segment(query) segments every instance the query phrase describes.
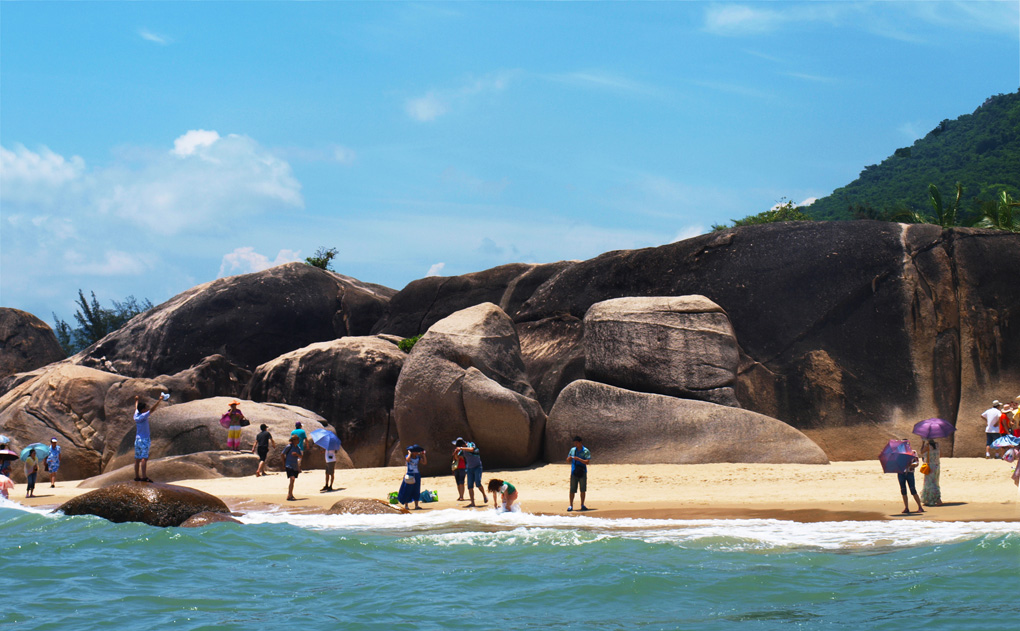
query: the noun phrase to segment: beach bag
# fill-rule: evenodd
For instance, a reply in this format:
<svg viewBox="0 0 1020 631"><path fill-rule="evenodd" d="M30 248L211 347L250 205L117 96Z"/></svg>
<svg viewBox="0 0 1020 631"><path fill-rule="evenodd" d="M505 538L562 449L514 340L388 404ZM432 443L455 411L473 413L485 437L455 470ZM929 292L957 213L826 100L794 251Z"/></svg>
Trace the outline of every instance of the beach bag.
<svg viewBox="0 0 1020 631"><path fill-rule="evenodd" d="M929 465L926 461L920 465L919 470L923 475L927 475L929 474L931 470Z"/></svg>
<svg viewBox="0 0 1020 631"><path fill-rule="evenodd" d="M419 501L425 503L438 502L438 492L436 491L423 490L420 494Z"/></svg>
<svg viewBox="0 0 1020 631"><path fill-rule="evenodd" d="M397 504L398 502L398 492L390 492L388 495L388 500L390 504Z"/></svg>
<svg viewBox="0 0 1020 631"><path fill-rule="evenodd" d="M451 471L456 471L458 467L458 458L454 457L451 463Z"/></svg>
<svg viewBox="0 0 1020 631"><path fill-rule="evenodd" d="M246 427L250 425L250 421L246 418L245 418L240 421L239 426L242 427Z"/></svg>
<svg viewBox="0 0 1020 631"><path fill-rule="evenodd" d="M403 482L408 485L412 485L415 484L416 480L415 476L414 476L410 474L406 474L403 479Z"/></svg>

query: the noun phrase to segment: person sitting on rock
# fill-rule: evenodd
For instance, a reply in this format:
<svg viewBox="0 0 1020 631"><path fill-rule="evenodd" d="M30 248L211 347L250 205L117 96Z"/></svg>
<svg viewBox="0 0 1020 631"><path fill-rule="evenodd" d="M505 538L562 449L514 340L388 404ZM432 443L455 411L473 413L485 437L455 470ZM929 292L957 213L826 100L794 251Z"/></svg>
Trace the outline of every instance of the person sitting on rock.
<svg viewBox="0 0 1020 631"><path fill-rule="evenodd" d="M134 465L135 475L134 482L153 482L147 476L146 468L151 444L149 419L152 412L156 410L163 401L168 399L169 395L163 394L150 409L140 396L135 396L136 406L134 417L136 424L136 436L134 445L135 453L135 460Z"/></svg>

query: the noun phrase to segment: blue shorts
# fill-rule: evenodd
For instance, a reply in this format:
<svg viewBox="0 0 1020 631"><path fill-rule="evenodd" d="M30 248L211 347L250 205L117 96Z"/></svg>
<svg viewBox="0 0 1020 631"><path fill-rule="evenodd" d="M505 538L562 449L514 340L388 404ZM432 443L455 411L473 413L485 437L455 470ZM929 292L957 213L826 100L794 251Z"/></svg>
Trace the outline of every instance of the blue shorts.
<svg viewBox="0 0 1020 631"><path fill-rule="evenodd" d="M898 473L897 475L902 496L907 494L907 487L909 484L909 487L911 494L916 494L915 477L913 471L908 473Z"/></svg>
<svg viewBox="0 0 1020 631"><path fill-rule="evenodd" d="M467 488L472 488L476 486L482 489L482 476L483 468L479 466L466 469Z"/></svg>
<svg viewBox="0 0 1020 631"><path fill-rule="evenodd" d="M149 457L149 453L151 442L149 438L136 437L134 445L135 453L135 459L146 459Z"/></svg>

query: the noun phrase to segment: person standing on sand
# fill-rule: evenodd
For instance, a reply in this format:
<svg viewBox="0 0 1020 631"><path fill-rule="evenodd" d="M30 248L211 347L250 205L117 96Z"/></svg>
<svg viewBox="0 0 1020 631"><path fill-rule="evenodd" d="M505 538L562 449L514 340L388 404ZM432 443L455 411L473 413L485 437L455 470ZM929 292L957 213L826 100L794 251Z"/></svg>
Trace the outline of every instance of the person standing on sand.
<svg viewBox="0 0 1020 631"><path fill-rule="evenodd" d="M270 433L266 424L260 424L260 432L256 437L255 442L252 448L252 453L257 453L260 461L255 476L258 477L266 475L265 470L266 460L269 452L270 444L274 450L276 447L275 442Z"/></svg>
<svg viewBox="0 0 1020 631"><path fill-rule="evenodd" d="M50 452L45 459L46 469L50 476L51 488L55 488L55 483L56 473L59 469L60 465L60 448L57 441L57 438L53 437L50 444Z"/></svg>
<svg viewBox="0 0 1020 631"><path fill-rule="evenodd" d="M38 459L34 448L29 451L29 454L25 461L24 467L24 471L26 478L27 487L26 492L26 498L34 497L34 491L38 469Z"/></svg>
<svg viewBox="0 0 1020 631"><path fill-rule="evenodd" d="M498 493L505 512L510 512L519 496L516 487L508 481L493 478L488 483L488 489L494 500L494 508L498 508L496 498Z"/></svg>
<svg viewBox="0 0 1020 631"><path fill-rule="evenodd" d="M991 451L991 444L1000 436L999 431L999 424L1002 404L998 400L994 400L991 407L981 414L986 423L986 454L985 458L992 458ZM996 457L1001 457L1001 448L997 453Z"/></svg>
<svg viewBox="0 0 1020 631"><path fill-rule="evenodd" d="M922 444L920 455L929 467L929 472L924 475L924 479L921 497L925 506L939 506L943 504L941 497L941 493L939 484L940 472L940 451L938 443L934 439L929 439Z"/></svg>
<svg viewBox="0 0 1020 631"><path fill-rule="evenodd" d="M461 455L460 448L466 447L467 443L462 437L458 437L453 443L454 447L452 456L453 458L452 466L458 493L457 501L464 501L465 482L467 470L466 462L465 458Z"/></svg>
<svg viewBox="0 0 1020 631"><path fill-rule="evenodd" d="M284 467L288 478L289 483L287 501L296 501L293 491L296 480L300 472L301 458L301 451L299 445L299 437L293 433L290 437L289 443L283 450L282 455Z"/></svg>
<svg viewBox="0 0 1020 631"><path fill-rule="evenodd" d="M303 429L301 421L295 421L295 429L291 431L291 436L296 436L299 440L298 447L302 455L305 453L305 446L307 439L307 432Z"/></svg>
<svg viewBox="0 0 1020 631"><path fill-rule="evenodd" d="M335 470L337 459L337 450L333 449L325 449L325 485L319 492L329 492L333 491L333 485L335 478Z"/></svg>
<svg viewBox="0 0 1020 631"><path fill-rule="evenodd" d="M570 449L566 460L571 464L569 504L567 511L573 511L575 493L579 490L580 494L581 511L587 511L588 509L585 504L587 467L589 463L591 455L589 450L583 446L583 442L581 436L574 436L574 447Z"/></svg>
<svg viewBox="0 0 1020 631"><path fill-rule="evenodd" d="M163 392L151 409L139 396L135 396L136 406L134 417L136 424L136 437L134 445L135 455L134 469L135 473L134 482L152 482L147 476L146 468L151 444L149 419L152 412L156 410L162 402L169 399L169 394Z"/></svg>
<svg viewBox="0 0 1020 631"><path fill-rule="evenodd" d="M925 512L922 506L922 502L916 490L914 471L918 464L918 456L917 452L912 450L910 453L913 457L905 472L896 473L902 497L904 507L903 514L910 514L907 492L907 488L909 485L910 492L917 504L917 512L921 513Z"/></svg>
<svg viewBox="0 0 1020 631"><path fill-rule="evenodd" d="M406 473L399 489L397 500L406 510L412 500L415 505L415 510L422 510L419 506L421 483L420 465L427 464L427 459L425 449L419 445L413 445L408 448L405 460L407 466Z"/></svg>
<svg viewBox="0 0 1020 631"><path fill-rule="evenodd" d="M229 408L225 415L229 418L227 434L227 446L228 450L239 451L241 450L242 421L246 420L243 414L238 408L239 402L235 400L229 403Z"/></svg>
<svg viewBox="0 0 1020 631"><path fill-rule="evenodd" d="M482 483L482 476L483 470L482 461L480 455L480 450L474 442L465 442L465 446L458 446L455 451L461 455L465 459L466 473L466 484L470 499L468 507L476 507L475 499L474 488L477 487L482 497L482 505L487 504L487 498Z"/></svg>

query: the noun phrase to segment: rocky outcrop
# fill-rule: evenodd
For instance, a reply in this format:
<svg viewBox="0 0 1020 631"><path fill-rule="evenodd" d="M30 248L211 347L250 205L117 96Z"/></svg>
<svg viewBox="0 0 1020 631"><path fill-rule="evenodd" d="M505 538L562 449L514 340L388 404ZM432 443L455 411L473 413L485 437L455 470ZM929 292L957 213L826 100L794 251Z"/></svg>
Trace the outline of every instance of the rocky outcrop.
<svg viewBox="0 0 1020 631"><path fill-rule="evenodd" d="M719 306L702 296L619 298L597 303L590 307L584 319L584 342L585 374L588 379L636 391L703 400L730 406L737 406L733 387L739 360L737 342L727 315Z"/></svg>
<svg viewBox="0 0 1020 631"><path fill-rule="evenodd" d="M230 523L241 524L242 522L227 514L212 512L203 512L191 516L179 526L183 528L194 528L207 526L216 523Z"/></svg>
<svg viewBox="0 0 1020 631"><path fill-rule="evenodd" d="M351 514L356 515L379 515L402 514L410 513L407 509L395 505L391 505L376 499L350 498L346 498L338 501L329 509L325 513L334 515L338 514L345 515Z"/></svg>
<svg viewBox="0 0 1020 631"><path fill-rule="evenodd" d="M241 453L229 451L206 451L186 455L166 457L148 461L147 466L147 477L160 482L175 482L181 480L195 480L225 477L247 477L255 474L259 462L257 456L247 452ZM100 488L118 483L133 481L135 473L133 462L103 474L86 479L77 485L81 488Z"/></svg>
<svg viewBox="0 0 1020 631"><path fill-rule="evenodd" d="M537 458L546 418L527 379L515 330L508 316L494 304L485 303L458 312L434 324L413 348L400 374L396 389L395 414L398 432L404 447L417 442L434 454L424 471L428 476L448 470L449 442L459 436L475 441L483 451L486 467L520 467L530 465Z"/></svg>
<svg viewBox="0 0 1020 631"><path fill-rule="evenodd" d="M167 484L127 482L95 490L78 496L61 505L55 510L69 516L82 515L95 515L116 523L131 522L140 522L159 527L179 526L192 516L205 512L229 514L230 510L219 498L195 489Z"/></svg>
<svg viewBox="0 0 1020 631"><path fill-rule="evenodd" d="M152 414L150 420L151 445L149 459L154 460L171 456L181 456L226 448L226 430L218 422L232 399L227 397L216 397L185 403L159 407ZM239 408L250 421L250 425L242 429L242 453L249 453L261 424L267 424L276 444L276 450L271 449L267 461L270 467L278 468L281 454L297 421L301 421L307 434L324 426L324 418L296 406L241 401ZM124 434L119 442L114 456L105 466L104 471L110 471L127 466L133 466L135 433L133 420L131 429ZM323 450L313 449L301 465L303 469L324 468ZM354 467L349 458L342 450L338 457L337 469Z"/></svg>
<svg viewBox="0 0 1020 631"><path fill-rule="evenodd" d="M235 364L222 355L212 355L201 360L198 364L173 375L162 375L154 379L165 386L165 391L171 393L174 402L185 402L219 396L226 397L241 397L246 386L250 381L252 372Z"/></svg>
<svg viewBox="0 0 1020 631"><path fill-rule="evenodd" d="M546 432L545 459L550 462L561 462L566 457L575 435L580 435L601 464L694 464L720 462L828 464L828 460L824 452L803 433L776 419L745 410L706 402L636 392L586 380L576 380L563 390L549 416Z"/></svg>
<svg viewBox="0 0 1020 631"><path fill-rule="evenodd" d="M389 456L398 441L396 425L393 415L395 389L400 372L407 355L391 341L377 336L361 336L316 343L280 356L258 367L244 396L256 401L271 401L294 405L317 413L335 428L345 450L357 467L379 467L389 465Z"/></svg>
<svg viewBox="0 0 1020 631"><path fill-rule="evenodd" d="M451 277L432 276L413 281L394 295L387 306L386 313L373 327L372 332L392 334L405 338L424 333L436 322L458 311L484 303L491 303L499 306L504 312L514 313L529 296L543 283L571 263L561 262L541 265L509 264L479 272Z"/></svg>
<svg viewBox="0 0 1020 631"><path fill-rule="evenodd" d="M0 380L16 373L28 372L57 361L64 359L65 355L52 329L44 322L30 313L12 308L0 307Z"/></svg>
<svg viewBox="0 0 1020 631"><path fill-rule="evenodd" d="M77 363L112 370L128 376L143 377L183 371L199 363L203 358L218 354L248 371L282 354L312 343L349 335L365 335L382 314L394 290L332 273L303 263L291 263L255 273L218 279L193 288L139 315L74 358Z"/></svg>

